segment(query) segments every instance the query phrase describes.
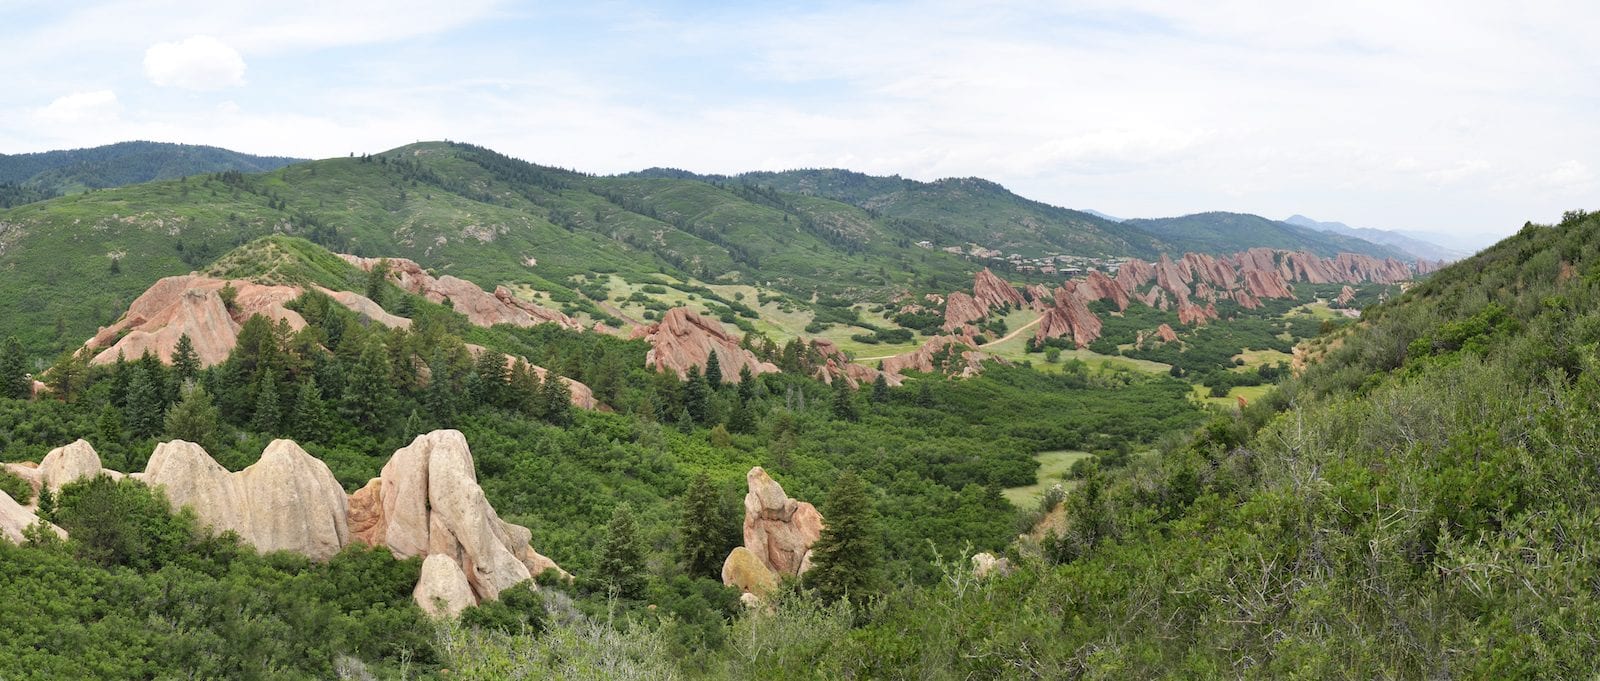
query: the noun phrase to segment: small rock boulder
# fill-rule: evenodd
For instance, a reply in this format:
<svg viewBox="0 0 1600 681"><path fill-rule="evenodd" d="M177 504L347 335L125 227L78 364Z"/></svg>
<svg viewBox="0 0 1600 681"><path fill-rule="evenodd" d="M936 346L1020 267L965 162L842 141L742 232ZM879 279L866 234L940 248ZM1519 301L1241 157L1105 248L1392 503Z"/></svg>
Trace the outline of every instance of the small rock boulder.
<svg viewBox="0 0 1600 681"><path fill-rule="evenodd" d="M465 609L477 603L465 573L455 561L443 554L434 554L424 560L418 581L413 591L413 598L422 609L431 616L457 617Z"/></svg>
<svg viewBox="0 0 1600 681"><path fill-rule="evenodd" d="M822 516L812 504L788 498L780 485L759 466L751 469L747 475L748 492L744 502L746 513L743 528L744 548L761 560L770 571L777 574L799 575L808 567L811 547L819 538L824 525Z"/></svg>
<svg viewBox="0 0 1600 681"><path fill-rule="evenodd" d="M20 544L25 540L24 535L25 530L42 521L35 513L17 502L4 492L0 492L0 535L10 542ZM46 524L58 537L63 539L67 537L65 531L53 524Z"/></svg>
<svg viewBox="0 0 1600 681"><path fill-rule="evenodd" d="M777 578L757 556L745 547L740 546L731 551L722 568L722 579L725 586L735 587L745 594L763 598L769 596L777 587Z"/></svg>

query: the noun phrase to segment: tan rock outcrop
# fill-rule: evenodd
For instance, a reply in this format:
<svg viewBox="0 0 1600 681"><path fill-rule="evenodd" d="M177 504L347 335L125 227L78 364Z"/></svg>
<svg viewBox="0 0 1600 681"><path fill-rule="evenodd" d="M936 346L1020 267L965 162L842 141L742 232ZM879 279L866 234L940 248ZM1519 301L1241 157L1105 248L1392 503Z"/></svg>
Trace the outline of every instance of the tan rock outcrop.
<svg viewBox="0 0 1600 681"><path fill-rule="evenodd" d="M984 579L996 575L1004 576L1011 574L1013 568L1008 558L1002 557L997 557L987 552L983 552L972 555L971 560L973 567L974 576L980 579Z"/></svg>
<svg viewBox="0 0 1600 681"><path fill-rule="evenodd" d="M801 575L809 566L811 547L819 539L824 523L821 515L810 503L789 499L779 484L760 467L754 467L747 474L748 493L745 498L745 518L743 527L744 547L774 574Z"/></svg>
<svg viewBox="0 0 1600 681"><path fill-rule="evenodd" d="M256 463L236 473L229 473L197 444L179 440L158 444L141 479L149 485L162 487L174 508L191 507L202 522L217 531L232 531L262 552L291 550L320 561L331 557L348 543L347 497L325 464L288 440L273 440Z"/></svg>
<svg viewBox="0 0 1600 681"><path fill-rule="evenodd" d="M777 578L761 559L744 546L739 546L732 550L723 565L721 574L724 585L737 588L743 593L756 595L759 599L768 597L778 586Z"/></svg>
<svg viewBox="0 0 1600 681"><path fill-rule="evenodd" d="M0 536L15 544L19 544L25 541L25 530L42 521L34 511L22 505L5 493L0 491ZM61 528L46 522L47 527L59 537L64 539L68 536Z"/></svg>
<svg viewBox="0 0 1600 681"><path fill-rule="evenodd" d="M463 570L455 561L441 554L427 556L423 562L418 581L413 591L413 598L421 608L431 616L457 617L466 608L478 604Z"/></svg>
<svg viewBox="0 0 1600 681"><path fill-rule="evenodd" d="M304 319L283 305L300 294L296 287L263 285L245 281L232 281L191 274L161 279L133 301L125 314L115 323L102 329L86 345L97 352L91 362L98 364L112 363L120 355L132 360L150 352L168 363L181 335L188 334L203 365L219 363L232 352L241 322L260 313L275 321L284 320L294 329L305 327ZM231 283L236 293L234 307L231 312L223 303L219 292Z"/></svg>
<svg viewBox="0 0 1600 681"><path fill-rule="evenodd" d="M477 602L494 598L504 589L552 568L569 578L554 562L532 550L530 530L501 521L477 483L472 458L465 438L459 431L442 430L418 436L411 444L394 453L379 477L351 496L349 521L355 539L374 546L385 546L398 557L443 555L458 564Z"/></svg>
<svg viewBox="0 0 1600 681"><path fill-rule="evenodd" d="M677 307L667 311L658 323L635 329L632 338L647 340L651 347L646 356L646 366L658 370L672 370L681 378L685 377L690 367L704 367L712 352L717 354L724 382L736 382L742 369L747 368L755 375L779 372L775 365L760 360L723 329L719 322L708 319L684 307Z"/></svg>
<svg viewBox="0 0 1600 681"><path fill-rule="evenodd" d="M981 374L984 362L998 359L975 349L973 340L970 336L954 335L933 336L916 350L891 357L882 360L883 372L892 377L897 377L907 371L930 373L942 370L946 374L965 378ZM936 358L954 353L949 363L939 367Z"/></svg>
<svg viewBox="0 0 1600 681"><path fill-rule="evenodd" d="M103 473L118 479L122 477L122 473L102 468L100 459L91 445L82 438L70 444L51 450L38 464L26 463L5 463L5 469L29 483L35 496L47 483L51 492L59 492L63 486L77 481L94 477Z"/></svg>

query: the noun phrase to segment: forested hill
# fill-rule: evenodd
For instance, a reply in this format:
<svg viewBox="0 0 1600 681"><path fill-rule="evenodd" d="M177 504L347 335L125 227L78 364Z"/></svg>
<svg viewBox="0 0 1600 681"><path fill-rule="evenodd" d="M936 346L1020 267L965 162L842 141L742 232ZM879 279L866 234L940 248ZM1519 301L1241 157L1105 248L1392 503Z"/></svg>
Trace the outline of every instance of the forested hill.
<svg viewBox="0 0 1600 681"><path fill-rule="evenodd" d="M1312 252L1324 257L1332 257L1342 252L1360 253L1382 258L1391 257L1402 260L1416 260L1415 256L1397 247L1377 244L1360 238L1272 220L1251 214L1223 212L1207 212L1178 217L1151 219L1130 219L1122 223L1154 235L1178 251L1215 252L1233 252L1253 247L1265 247Z"/></svg>
<svg viewBox="0 0 1600 681"><path fill-rule="evenodd" d="M0 207L7 207L52 196L200 174L233 170L252 173L273 170L297 162L302 159L250 155L216 147L143 141L131 141L91 148L8 155L0 154L0 190Z"/></svg>

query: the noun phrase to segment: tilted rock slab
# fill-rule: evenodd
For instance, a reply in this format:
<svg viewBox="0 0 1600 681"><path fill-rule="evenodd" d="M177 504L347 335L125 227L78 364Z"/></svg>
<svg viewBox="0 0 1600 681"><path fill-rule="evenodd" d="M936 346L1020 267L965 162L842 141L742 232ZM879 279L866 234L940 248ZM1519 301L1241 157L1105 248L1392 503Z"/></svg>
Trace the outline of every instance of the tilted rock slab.
<svg viewBox="0 0 1600 681"><path fill-rule="evenodd" d="M68 445L51 450L38 464L26 463L5 463L5 469L29 483L35 496L47 485L51 491L57 493L67 484L105 474L115 479L123 477L123 473L102 468L101 461L93 447L86 440L80 439Z"/></svg>
<svg viewBox="0 0 1600 681"><path fill-rule="evenodd" d="M346 254L339 254L340 258L364 271L369 272L382 261L387 261L389 268L389 278L402 289L421 296L435 303L441 303L448 299L453 309L465 315L472 324L485 327L503 323L523 327L529 327L544 323L553 323L568 329L579 331L584 330L583 324L560 312L517 298L502 285L491 292L485 291L472 282L448 275L435 278L415 262L404 258L367 258Z"/></svg>
<svg viewBox="0 0 1600 681"><path fill-rule="evenodd" d="M5 493L0 491L0 535L12 543L19 544L25 541L24 531L41 521L34 511L22 505ZM47 527L59 537L63 539L67 537L66 532L54 524L46 523Z"/></svg>
<svg viewBox="0 0 1600 681"><path fill-rule="evenodd" d="M435 554L427 557L423 562L418 581L413 591L413 598L423 610L432 616L457 617L465 608L478 604L465 574L457 562L442 554Z"/></svg>

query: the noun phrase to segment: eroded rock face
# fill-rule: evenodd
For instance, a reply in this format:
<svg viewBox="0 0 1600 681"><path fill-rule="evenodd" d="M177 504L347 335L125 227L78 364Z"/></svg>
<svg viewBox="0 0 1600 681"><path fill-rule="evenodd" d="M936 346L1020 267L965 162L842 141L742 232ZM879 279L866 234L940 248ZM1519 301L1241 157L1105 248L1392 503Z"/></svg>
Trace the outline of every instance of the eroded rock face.
<svg viewBox="0 0 1600 681"><path fill-rule="evenodd" d="M442 430L418 436L410 445L395 452L379 476L349 498L349 519L353 539L375 546L386 546L396 557L441 556L453 561L464 575L475 602L496 598L502 590L550 569L570 578L559 566L532 549L530 530L501 521L476 481L474 465L465 437L456 430Z"/></svg>
<svg viewBox="0 0 1600 681"><path fill-rule="evenodd" d="M1019 308L1025 304L1024 298L1016 289L996 275L990 269L986 268L975 275L972 298L980 304L985 311L1009 306Z"/></svg>
<svg viewBox="0 0 1600 681"><path fill-rule="evenodd" d="M245 281L232 281L191 274L161 279L137 298L118 322L100 330L85 346L98 352L91 360L98 365L114 362L120 355L132 360L149 352L169 363L181 335L188 334L203 365L213 365L227 358L236 343L240 322L260 313L275 321L284 320L295 330L305 326L304 318L283 306L301 292L296 287L263 285ZM219 292L230 283L237 292L232 312L223 304Z"/></svg>
<svg viewBox="0 0 1600 681"><path fill-rule="evenodd" d="M1156 335L1162 342L1174 342L1178 340L1178 336L1168 324L1162 324L1157 328Z"/></svg>
<svg viewBox="0 0 1600 681"><path fill-rule="evenodd" d="M1354 300L1356 293L1350 286L1347 285L1342 288L1340 295L1336 298L1336 302L1342 305L1348 305Z"/></svg>
<svg viewBox="0 0 1600 681"><path fill-rule="evenodd" d="M814 377L831 385L834 380L845 380L850 387L855 388L875 382L879 375L883 374L887 383L891 386L898 386L902 384L902 376L885 374L876 369L851 362L832 340L821 338L811 340L810 345L816 352L820 360L814 371Z"/></svg>
<svg viewBox="0 0 1600 681"><path fill-rule="evenodd" d="M1089 310L1081 297L1063 287L1055 294L1055 306L1045 312L1036 328L1035 336L1037 340L1059 337L1071 337L1078 348L1084 348L1100 337L1102 330L1102 321Z"/></svg>
<svg viewBox="0 0 1600 681"><path fill-rule="evenodd" d="M465 315L472 324L485 327L503 323L523 327L529 327L544 323L553 323L572 330L584 330L582 324L560 312L517 298L505 287L498 287L492 292L485 291L471 282L449 275L435 278L414 261L402 258L366 258L340 253L341 258L364 271L369 272L382 261L388 261L389 278L402 289L422 296L433 302L441 303L448 299L454 310Z"/></svg>
<svg viewBox="0 0 1600 681"><path fill-rule="evenodd" d="M1112 303L1117 306L1118 310L1126 310L1130 302L1128 292L1117 282L1098 270L1093 270L1081 281L1074 292L1086 302L1093 300L1104 300Z"/></svg>
<svg viewBox="0 0 1600 681"><path fill-rule="evenodd" d="M721 327L720 323L706 318L686 308L679 307L668 310L657 324L636 328L632 337L645 339L651 346L646 357L646 366L658 370L672 370L681 378L685 377L690 367L704 367L712 353L717 354L724 382L736 382L742 369L749 368L753 375L779 372L778 368L770 363L761 361Z"/></svg>
<svg viewBox="0 0 1600 681"><path fill-rule="evenodd" d="M809 567L811 547L818 539L823 527L823 517L810 503L789 499L779 484L760 467L754 467L747 475L748 492L745 498L744 547L774 574L800 575Z"/></svg>
<svg viewBox="0 0 1600 681"><path fill-rule="evenodd" d="M229 473L197 444L179 440L158 444L141 479L152 486L163 487L173 508L191 507L201 522L219 532L232 531L262 552L287 550L319 560L329 559L348 543L347 500L342 489L325 464L288 440L273 440L256 463L236 473Z"/></svg>
<svg viewBox="0 0 1600 681"><path fill-rule="evenodd" d="M987 307L971 296L963 292L953 292L946 298L945 319L942 327L944 331L949 332L957 330L975 321L983 320L987 313Z"/></svg>
<svg viewBox="0 0 1600 681"><path fill-rule="evenodd" d="M447 556L437 554L428 556L423 562L418 581L413 591L413 598L423 610L432 616L456 617L465 609L477 603L466 576L459 565Z"/></svg>
<svg viewBox="0 0 1600 681"><path fill-rule="evenodd" d="M982 372L983 362L995 359L987 354L972 348L976 345L970 336L944 335L932 337L916 350L882 360L883 372L891 377L899 377L904 371L934 372L942 369L947 374L965 378L977 375ZM950 355L950 363L941 367L936 362L936 357Z"/></svg>

